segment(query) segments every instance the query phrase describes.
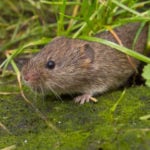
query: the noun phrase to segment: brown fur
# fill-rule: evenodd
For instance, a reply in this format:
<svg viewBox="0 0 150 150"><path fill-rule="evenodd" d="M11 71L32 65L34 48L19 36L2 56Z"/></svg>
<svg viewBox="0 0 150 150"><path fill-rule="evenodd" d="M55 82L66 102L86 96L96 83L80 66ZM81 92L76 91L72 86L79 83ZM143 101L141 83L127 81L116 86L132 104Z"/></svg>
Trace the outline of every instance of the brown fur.
<svg viewBox="0 0 150 150"><path fill-rule="evenodd" d="M51 89L60 94L63 93L88 93L92 95L96 93L102 93L109 90L114 89L120 86L126 82L129 77L133 74L135 70L129 62L126 55L108 46L94 42L90 42L77 39L71 39L63 37L55 38L55 39L47 45L23 67L22 72L24 81L26 77L28 79L27 84L36 90L43 90L48 91ZM139 27L139 23L131 23L115 29L114 30L121 40L124 46L128 48L132 47L133 40L137 31ZM142 53L146 44L147 34L147 27L145 27L140 35L135 47L135 51ZM96 35L99 37L117 43L117 42L113 35L108 31ZM56 65L55 68L51 70L45 67L49 60L54 60ZM132 59L132 61L138 68L139 61Z"/></svg>

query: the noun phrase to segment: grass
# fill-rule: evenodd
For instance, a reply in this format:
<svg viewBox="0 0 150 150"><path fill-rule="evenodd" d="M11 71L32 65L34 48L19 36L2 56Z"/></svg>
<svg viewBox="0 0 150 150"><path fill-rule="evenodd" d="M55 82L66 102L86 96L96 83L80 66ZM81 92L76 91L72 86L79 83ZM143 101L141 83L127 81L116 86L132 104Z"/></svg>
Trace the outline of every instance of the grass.
<svg viewBox="0 0 150 150"><path fill-rule="evenodd" d="M145 62L149 63L150 59L131 50L118 45L111 42L93 37L95 34L104 30L109 26L115 27L130 22L140 21L143 23L150 21L150 11L147 9L150 5L150 1L126 0L119 0L121 1L113 0L71 0L73 1L61 0L56 1L52 0L38 0L40 1L28 0L25 1L21 0L9 0L5 1L0 1L0 8L1 12L0 19L0 67L4 70L3 73L8 72L10 68L7 66L12 66L13 70L16 74L19 82L20 80L20 70L16 61L19 58L31 56L31 54L38 52L40 48L47 44L50 40L56 36L65 36L73 38L83 38L86 40L94 41L109 45L127 54ZM123 92L118 100L110 106L109 106L111 113L115 112L124 97L124 93ZM43 115L37 108L33 108L35 111L37 116L42 119L47 121L45 118L43 119ZM70 110L71 106L77 108L73 105L67 106L63 103L59 105L64 105L64 112L66 107ZM59 114L62 112L59 109L58 105L56 111L52 111L50 115L55 112L60 111ZM54 125L49 122L50 129ZM50 105L52 106L57 102L55 102ZM142 115L146 117L150 115ZM90 118L94 118L95 114L94 115ZM11 103L15 102L11 100ZM97 105L97 111L99 108ZM78 115L74 118L78 118ZM12 147L16 147L14 144ZM13 96L12 94L10 100ZM126 110L126 107L123 108ZM133 110L133 107L130 109ZM76 113L79 111L75 111ZM52 116L49 120L51 120ZM95 134L97 133L95 130ZM150 39L150 32L149 37Z"/></svg>
<svg viewBox="0 0 150 150"><path fill-rule="evenodd" d="M7 71L9 65L11 65L14 71L17 75L18 80L20 77L20 70L15 60L20 57L26 57L29 55L39 51L39 49L49 42L53 37L58 36L65 36L73 38L81 38L86 40L99 42L103 44L108 45L126 54L136 58L147 63L150 63L150 59L144 56L124 47L106 40L100 39L93 37L96 33L100 32L111 26L113 27L116 26L131 22L139 21L143 23L150 21L150 11L146 8L150 5L150 1L126 0L119 1L115 0L96 0L92 1L88 0L76 0L72 1L62 0L56 1L42 0L38 1L30 0L25 1L19 0L20 1L15 0L13 1L9 0L7 1L1 1L0 4L1 13L0 20L0 34L0 45L1 43L0 52L1 56L0 57L3 61L1 61L0 68L3 68L3 72Z"/></svg>
<svg viewBox="0 0 150 150"><path fill-rule="evenodd" d="M149 12L148 9L144 9L143 7L149 5L150 3L149 1L145 1L139 2L136 0L124 0L120 1L112 0L100 0L90 1L84 0L81 2L80 0L68 1L64 0L54 1L43 0L36 2L32 0L23 1L19 0L19 1L15 0L13 2L10 0L0 2L1 15L0 20L0 33L1 31L0 40L1 45L0 52L5 55L5 51L11 51L13 60L19 54L23 54L28 52L32 53L39 48L38 45L44 45L50 41L50 39L56 36L62 36L60 35L76 38L80 36L90 36L104 29L106 25L115 26L120 25L128 22L137 21L145 22L150 20ZM7 65L10 61L7 57L5 61L1 66ZM138 10L144 10L140 12Z"/></svg>
<svg viewBox="0 0 150 150"><path fill-rule="evenodd" d="M150 59L147 57L130 50L124 47L106 40L93 37L95 34L104 30L109 26L116 26L131 22L139 21L143 23L150 21L150 13L149 9L147 9L150 5L150 1L126 0L116 1L118 0L96 0L92 1L88 0L76 0L72 1L62 0L56 1L42 0L38 1L30 0L25 1L19 0L20 1L14 0L15 1L8 0L6 1L1 1L0 4L1 13L0 20L0 45L1 43L0 52L0 59L1 61L0 68L3 68L3 72L8 71L8 66L11 65L19 81L20 75L20 70L16 61L20 57L25 57L31 54L38 52L40 48L49 42L53 37L58 36L65 36L73 38L81 38L86 40L99 42L103 44L108 45L120 51L147 63L150 63ZM150 39L150 32L149 37Z"/></svg>

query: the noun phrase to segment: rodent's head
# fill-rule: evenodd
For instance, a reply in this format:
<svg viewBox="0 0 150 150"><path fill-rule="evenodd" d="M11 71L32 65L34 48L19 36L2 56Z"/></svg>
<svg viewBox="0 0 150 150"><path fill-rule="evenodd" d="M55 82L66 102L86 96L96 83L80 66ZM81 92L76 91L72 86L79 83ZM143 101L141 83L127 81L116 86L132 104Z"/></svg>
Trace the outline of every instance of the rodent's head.
<svg viewBox="0 0 150 150"><path fill-rule="evenodd" d="M93 70L94 55L94 51L87 42L81 40L64 38L65 37L60 37L56 38L42 49L39 53L32 58L30 59L28 63L23 66L22 72L23 80L33 89L39 91L43 91L47 90L56 91L57 93L78 92L79 92L76 88L81 86L83 81L88 81L89 71L89 69Z"/></svg>

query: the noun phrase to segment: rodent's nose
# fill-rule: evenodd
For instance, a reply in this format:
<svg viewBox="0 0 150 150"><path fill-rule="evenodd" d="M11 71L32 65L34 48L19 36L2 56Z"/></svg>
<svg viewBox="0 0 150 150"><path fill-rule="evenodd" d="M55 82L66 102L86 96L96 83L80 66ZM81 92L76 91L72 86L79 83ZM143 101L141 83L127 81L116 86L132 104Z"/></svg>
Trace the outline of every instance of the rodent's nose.
<svg viewBox="0 0 150 150"><path fill-rule="evenodd" d="M33 72L31 73L32 72L28 73L25 75L24 76L24 80L28 82L33 82L39 80L40 76L38 73Z"/></svg>

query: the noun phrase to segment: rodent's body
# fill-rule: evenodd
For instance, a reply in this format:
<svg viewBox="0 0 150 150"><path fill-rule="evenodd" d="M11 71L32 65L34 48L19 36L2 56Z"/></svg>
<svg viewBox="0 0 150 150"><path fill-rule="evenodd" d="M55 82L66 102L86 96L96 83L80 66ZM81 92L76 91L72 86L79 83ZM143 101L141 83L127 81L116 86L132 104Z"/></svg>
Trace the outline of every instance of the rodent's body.
<svg viewBox="0 0 150 150"><path fill-rule="evenodd" d="M52 90L59 94L64 93L79 93L84 94L75 100L83 104L85 101L89 101L89 97L97 93L102 93L109 90L114 89L120 86L133 74L135 70L132 64L137 68L139 63L140 62L130 57L131 62L130 63L126 55L108 46L94 42L90 42L77 39L71 39L63 37L60 37L55 39L50 43L44 47L42 51L32 58L23 68L22 72L24 80L35 90L42 90L47 91ZM122 42L123 45L128 48L132 48L133 41L140 24L136 23L121 26L114 30ZM142 31L135 45L135 51L142 53L146 44L147 34L147 28L145 27ZM106 39L113 42L118 43L112 34L108 31L96 35L101 38ZM55 68L50 68L46 67L47 63L52 60L55 64Z"/></svg>

